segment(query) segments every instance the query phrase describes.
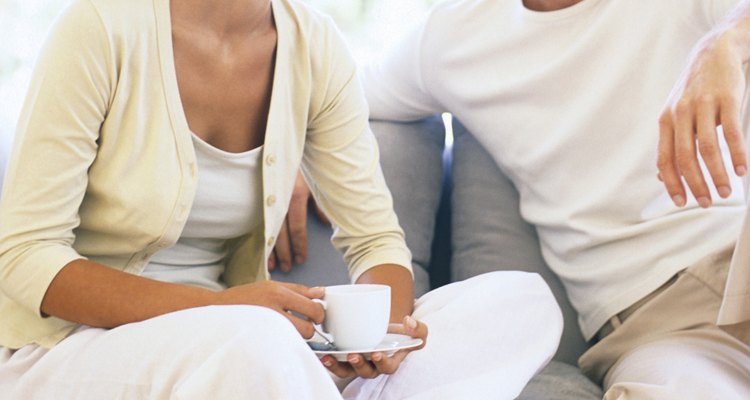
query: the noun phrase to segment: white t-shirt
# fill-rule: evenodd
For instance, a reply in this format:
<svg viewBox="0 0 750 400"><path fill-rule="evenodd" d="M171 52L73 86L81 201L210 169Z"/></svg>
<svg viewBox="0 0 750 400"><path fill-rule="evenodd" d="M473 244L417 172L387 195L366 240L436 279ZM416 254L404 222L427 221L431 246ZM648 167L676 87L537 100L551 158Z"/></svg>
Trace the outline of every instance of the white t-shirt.
<svg viewBox="0 0 750 400"><path fill-rule="evenodd" d="M438 3L420 26L378 64L367 67L363 79L373 119L409 120L444 111L451 112L466 126L514 182L520 194L522 216L537 227L545 260L562 280L577 311L584 335L589 339L606 320L663 284L669 277L704 256L731 245L738 235L744 203L740 179L733 179L733 196L722 200L713 192L714 206L701 210L693 200L681 209L674 206L656 175L656 151L658 140L658 117L695 43L731 9L737 0L586 0L560 11L536 12L526 9L520 0L461 0Z"/></svg>
<svg viewBox="0 0 750 400"><path fill-rule="evenodd" d="M175 245L159 251L154 255L143 271L142 275L156 280L197 286L216 291L226 288L226 284L220 278L224 272L227 253L227 240L245 235L258 227L263 222L262 206L263 202L261 162L262 154L262 146L245 152L237 153L226 152L211 145L193 134L192 137L196 155L198 180L195 198L181 235Z"/></svg>

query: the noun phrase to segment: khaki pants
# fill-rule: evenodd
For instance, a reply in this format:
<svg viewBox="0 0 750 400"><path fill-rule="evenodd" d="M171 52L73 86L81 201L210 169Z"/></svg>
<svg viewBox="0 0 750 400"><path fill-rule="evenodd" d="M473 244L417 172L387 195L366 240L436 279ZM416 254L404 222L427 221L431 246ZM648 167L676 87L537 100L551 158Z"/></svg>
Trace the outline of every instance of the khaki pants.
<svg viewBox="0 0 750 400"><path fill-rule="evenodd" d="M579 365L590 378L603 384L606 399L657 399L661 400L750 399L750 348L715 325L722 299L732 248L705 258L680 273L653 293L611 319L597 334L598 343L579 358Z"/></svg>

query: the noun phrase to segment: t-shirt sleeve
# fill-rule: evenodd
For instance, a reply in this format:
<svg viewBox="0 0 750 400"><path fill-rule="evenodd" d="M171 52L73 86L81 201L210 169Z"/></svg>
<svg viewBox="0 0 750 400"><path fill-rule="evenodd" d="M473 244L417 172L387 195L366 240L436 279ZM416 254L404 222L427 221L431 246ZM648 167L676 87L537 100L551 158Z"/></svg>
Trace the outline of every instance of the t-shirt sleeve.
<svg viewBox="0 0 750 400"><path fill-rule="evenodd" d="M715 26L735 9L744 0L713 0L710 2L712 5L712 9L708 11L710 12L709 18L711 26Z"/></svg>
<svg viewBox="0 0 750 400"><path fill-rule="evenodd" d="M415 27L394 46L384 52L382 56L364 66L361 75L362 83L370 109L370 119L395 120L404 121L417 120L445 110L432 95L424 83L426 67L430 63L425 58L424 39L430 27L430 13L424 21Z"/></svg>

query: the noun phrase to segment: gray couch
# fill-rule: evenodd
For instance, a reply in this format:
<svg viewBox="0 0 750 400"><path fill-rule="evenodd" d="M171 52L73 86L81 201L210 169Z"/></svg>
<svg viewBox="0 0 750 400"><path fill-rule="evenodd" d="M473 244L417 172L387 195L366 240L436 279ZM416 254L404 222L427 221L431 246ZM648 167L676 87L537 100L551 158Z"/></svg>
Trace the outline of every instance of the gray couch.
<svg viewBox="0 0 750 400"><path fill-rule="evenodd" d="M576 360L587 348L576 322L577 317L557 277L548 269L541 256L536 231L520 217L518 195L513 185L500 170L487 153L460 124L453 121L453 145L445 147L445 127L441 118L435 117L412 123L372 122L372 128L379 142L383 171L394 198L394 206L405 232L407 242L413 254L415 277L415 291L418 296L435 287L493 270L521 270L539 273L549 284L563 311L565 327L559 348L552 362L531 381L518 399L602 399L601 389L585 377L576 366ZM330 229L311 216L309 222L309 257L306 263L287 274L276 272L272 275L279 280L300 282L310 285L326 285L349 282L347 272L340 255L330 245Z"/></svg>

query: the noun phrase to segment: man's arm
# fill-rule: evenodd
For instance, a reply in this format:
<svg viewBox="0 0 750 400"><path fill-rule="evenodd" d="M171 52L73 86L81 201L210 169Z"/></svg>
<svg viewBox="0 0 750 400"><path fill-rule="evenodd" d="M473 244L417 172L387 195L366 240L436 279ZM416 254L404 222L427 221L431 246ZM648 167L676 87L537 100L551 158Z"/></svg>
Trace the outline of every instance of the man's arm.
<svg viewBox="0 0 750 400"><path fill-rule="evenodd" d="M427 78L425 65L433 65L435 61L431 59L432 46L424 42L431 36L426 32L430 29L431 13L428 13L422 22L393 46L386 51L382 57L363 66L360 73L362 84L369 107L370 118L374 120L407 121L414 121L423 119L432 115L446 111L428 89L425 81Z"/></svg>
<svg viewBox="0 0 750 400"><path fill-rule="evenodd" d="M709 207L712 201L706 180L700 168L699 157L703 159L720 196L727 197L732 193L728 175L724 167L716 128L721 125L731 156L735 174L742 176L747 172L747 160L740 120L744 94L746 90L745 67L750 58L750 1L744 1L698 43L682 76L674 88L659 120L660 134L657 165L660 178L664 183L674 203L680 207L686 205L687 195L681 178L684 178L690 191L695 197L701 207Z"/></svg>

